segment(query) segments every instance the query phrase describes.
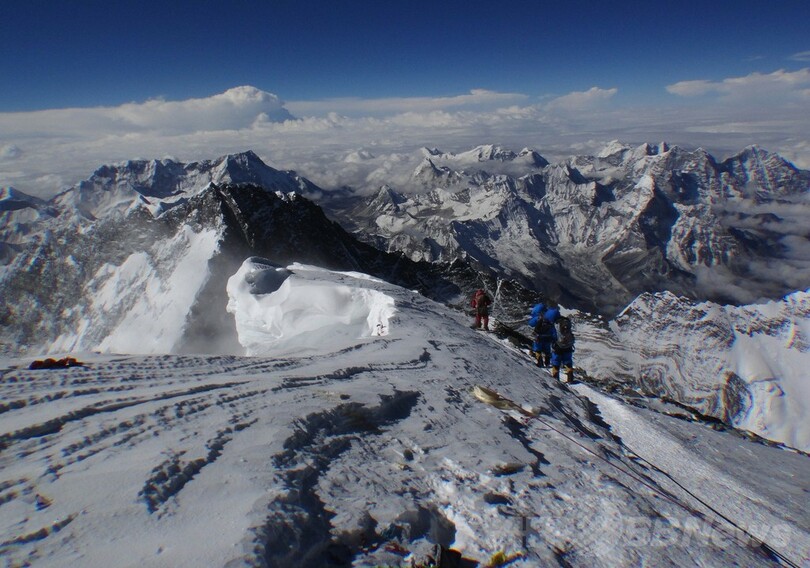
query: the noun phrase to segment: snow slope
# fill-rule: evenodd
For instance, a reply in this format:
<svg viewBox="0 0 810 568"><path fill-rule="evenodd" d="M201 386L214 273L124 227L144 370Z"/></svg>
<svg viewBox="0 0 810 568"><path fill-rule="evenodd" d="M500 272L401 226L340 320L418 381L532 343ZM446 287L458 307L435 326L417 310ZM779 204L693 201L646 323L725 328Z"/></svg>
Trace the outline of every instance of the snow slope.
<svg viewBox="0 0 810 568"><path fill-rule="evenodd" d="M84 305L77 305L69 310L69 315L79 314L77 324L67 327L51 345L52 352L90 349L93 345L99 351L138 353L173 352L182 338L188 314L209 275L206 268L208 260L219 250L222 229L195 230L187 224L179 228L174 238L156 242L149 250L133 252L118 265L107 263L100 267L85 286L84 297L90 300Z"/></svg>
<svg viewBox="0 0 810 568"><path fill-rule="evenodd" d="M526 356L493 336L472 330L458 314L411 291L354 273L336 273L296 264L281 269L253 257L232 277L228 290L240 340L249 349L265 349L260 357L80 354L84 367L30 371L27 359L0 360L0 553L9 566L395 566L425 559L435 543L457 548L471 561L486 562L499 551L516 557L513 566L775 566L775 553L798 566L810 555L810 522L805 509L810 480L806 455L753 443L741 437L626 407L607 397L592 402L532 365ZM489 407L470 394L475 384L484 384L539 412L534 418ZM651 425L667 436L640 436Z"/></svg>
<svg viewBox="0 0 810 568"><path fill-rule="evenodd" d="M676 495L687 495L720 510L724 510L751 534L761 540L806 550L810 549L810 537L782 517L780 501L794 498L798 504L806 499L806 487L793 486L793 474L782 471L772 472L768 484L753 483L747 472L747 463L738 462L741 456L727 438L712 439L708 444L701 425L668 420L659 414L623 404L585 385L579 384L573 388L598 405L603 418L611 425L611 431L622 439L626 451L633 453L637 462L653 464L662 471L657 472L657 482ZM768 459L756 445L750 445L750 454L743 459Z"/></svg>

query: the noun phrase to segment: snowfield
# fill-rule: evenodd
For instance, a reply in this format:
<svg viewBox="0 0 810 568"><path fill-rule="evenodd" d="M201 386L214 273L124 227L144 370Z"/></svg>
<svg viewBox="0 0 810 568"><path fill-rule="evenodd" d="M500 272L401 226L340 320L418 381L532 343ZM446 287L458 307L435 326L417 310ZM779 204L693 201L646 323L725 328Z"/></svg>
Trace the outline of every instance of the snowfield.
<svg viewBox="0 0 810 568"><path fill-rule="evenodd" d="M805 454L752 442L741 436L636 407L580 384L562 385L507 341L469 328L470 320L415 293L357 273L337 273L299 264L281 268L253 257L228 281L229 311L233 314L240 342L251 356L75 354L86 365L66 369L28 370L31 359L0 359L0 553L7 566L160 567L191 566L404 566L426 561L436 544L459 550L470 564L488 564L499 552L515 566L733 566L806 565L810 560L810 462ZM523 406L523 411L498 410L471 394L477 384L492 388Z"/></svg>

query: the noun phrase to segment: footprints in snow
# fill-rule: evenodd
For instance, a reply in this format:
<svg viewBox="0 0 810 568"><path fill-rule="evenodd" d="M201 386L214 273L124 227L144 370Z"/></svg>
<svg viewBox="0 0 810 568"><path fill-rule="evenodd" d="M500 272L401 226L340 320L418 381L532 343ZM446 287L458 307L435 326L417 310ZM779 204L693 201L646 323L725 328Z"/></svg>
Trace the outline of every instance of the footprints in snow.
<svg viewBox="0 0 810 568"><path fill-rule="evenodd" d="M380 434L386 426L408 418L420 397L418 392L395 391L392 395L380 395L380 405L370 407L355 403L345 403L324 411L310 414L297 423L297 430L284 441L284 450L272 458L288 491L272 501L263 525L253 529L254 541L251 545L258 564L272 566L319 566L336 563L348 565L362 541L367 544L380 536L375 533L376 524L370 517L359 535L347 532L334 537L330 520L335 516L335 512L328 511L318 495L317 486L333 462L355 443Z"/></svg>
<svg viewBox="0 0 810 568"><path fill-rule="evenodd" d="M233 429L227 428L219 432L206 445L207 455L186 461L182 460L183 452L176 453L152 470L151 474L138 496L144 500L150 513L156 512L161 506L178 493L206 466L216 461L221 456L224 446L232 440Z"/></svg>

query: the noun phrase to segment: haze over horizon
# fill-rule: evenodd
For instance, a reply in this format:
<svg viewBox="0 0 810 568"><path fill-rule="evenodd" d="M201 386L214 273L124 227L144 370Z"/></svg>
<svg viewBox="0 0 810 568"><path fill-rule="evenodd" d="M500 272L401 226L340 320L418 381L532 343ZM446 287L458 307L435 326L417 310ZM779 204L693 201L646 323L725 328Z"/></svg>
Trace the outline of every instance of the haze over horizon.
<svg viewBox="0 0 810 568"><path fill-rule="evenodd" d="M806 32L810 5L792 0L764 7L752 1L678 4L626 1L620 9L600 2L449 2L400 5L362 1L340 4L321 2L246 2L106 3L90 1L68 6L12 0L0 7L0 32L6 40L0 70L9 80L0 94L0 183L44 198L88 176L100 165L129 159L170 157L191 162L251 148L276 168L293 169L324 186L364 183L368 172L358 172L353 156L371 156L378 166L395 163L424 145L458 152L480 144L500 144L515 150L531 146L550 159L595 151L614 138L630 144L665 141L691 148L703 147L720 159L754 143L810 169L810 47Z"/></svg>

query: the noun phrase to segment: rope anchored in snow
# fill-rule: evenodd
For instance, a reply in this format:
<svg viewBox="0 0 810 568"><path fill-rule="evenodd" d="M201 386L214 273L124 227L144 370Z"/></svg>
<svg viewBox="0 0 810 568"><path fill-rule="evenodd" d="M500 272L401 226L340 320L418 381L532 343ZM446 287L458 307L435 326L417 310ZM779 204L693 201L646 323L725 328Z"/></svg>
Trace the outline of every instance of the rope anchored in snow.
<svg viewBox="0 0 810 568"><path fill-rule="evenodd" d="M609 460L560 430L541 418L538 413L529 411L510 399L491 389L476 385L471 393L479 400L501 410L517 411L530 419L534 419L595 457L646 487L664 499L702 521L709 521L704 513L682 502L669 493L662 490L639 475ZM738 525L733 521L678 484L684 490L720 518L749 538L747 542L731 532L725 530L716 523L712 523L712 527L720 533L746 547L755 544L760 551L792 568L799 568L799 565L793 562L782 554ZM579 430L574 423L575 428Z"/></svg>

